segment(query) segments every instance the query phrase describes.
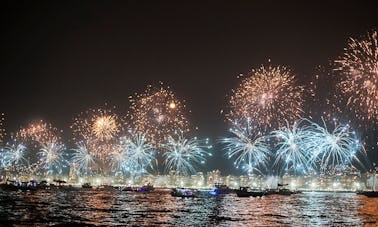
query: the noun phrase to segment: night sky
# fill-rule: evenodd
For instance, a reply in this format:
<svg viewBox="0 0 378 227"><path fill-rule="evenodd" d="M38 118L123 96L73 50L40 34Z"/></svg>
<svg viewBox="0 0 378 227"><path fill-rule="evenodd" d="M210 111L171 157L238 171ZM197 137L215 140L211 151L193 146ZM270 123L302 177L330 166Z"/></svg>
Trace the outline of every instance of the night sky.
<svg viewBox="0 0 378 227"><path fill-rule="evenodd" d="M140 1L9 1L1 6L2 29L1 42L1 104L0 111L6 114L6 130L13 131L35 119L44 119L64 130L69 138L71 119L82 111L108 103L126 112L129 105L128 96L142 92L148 84L157 84L160 80L171 87L179 98L186 100L187 107L193 111L189 116L192 124L199 127L198 134L216 141L227 133L227 124L220 112L227 104L227 95L240 81L237 76L268 62L289 66L301 80L305 81L312 77L316 67L329 65L330 61L341 54L349 37L361 37L368 31L378 28L378 16L374 1L263 1L231 1L224 3L217 1ZM208 168L221 168L223 158L221 152L217 151Z"/></svg>

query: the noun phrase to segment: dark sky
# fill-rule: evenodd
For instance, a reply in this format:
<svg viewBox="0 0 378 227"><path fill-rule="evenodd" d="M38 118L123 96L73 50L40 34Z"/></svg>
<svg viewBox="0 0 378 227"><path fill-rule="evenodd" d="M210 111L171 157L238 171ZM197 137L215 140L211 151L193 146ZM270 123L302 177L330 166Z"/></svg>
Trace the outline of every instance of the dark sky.
<svg viewBox="0 0 378 227"><path fill-rule="evenodd" d="M231 1L224 3L220 1L70 1L11 1L2 3L1 12L2 29L1 42L1 104L0 111L6 113L6 129L17 130L22 124L40 117L67 131L73 117L85 109L102 105L106 102L126 111L128 104L128 96L144 90L147 84L155 84L160 80L171 87L179 97L185 99L188 107L192 110L191 121L199 127L199 135L215 140L225 134L227 128L220 111L226 104L226 95L238 82L237 76L271 60L273 64L287 65L304 80L311 77L316 66L328 64L330 60L341 54L348 37L359 37L378 27L378 14L373 1L263 1Z"/></svg>

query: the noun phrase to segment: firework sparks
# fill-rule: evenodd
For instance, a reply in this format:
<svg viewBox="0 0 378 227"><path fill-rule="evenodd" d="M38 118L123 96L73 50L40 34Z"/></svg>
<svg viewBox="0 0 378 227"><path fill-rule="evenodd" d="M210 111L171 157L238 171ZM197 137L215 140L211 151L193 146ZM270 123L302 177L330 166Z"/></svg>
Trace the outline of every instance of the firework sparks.
<svg viewBox="0 0 378 227"><path fill-rule="evenodd" d="M365 120L369 120L378 121L378 56L377 33L376 31L368 34L366 39L359 40L350 38L346 48L344 48L344 54L339 59L335 60L336 66L335 70L340 72L341 76L341 81L337 87L340 91L342 95L348 97L347 104L349 107L355 114L358 119Z"/></svg>
<svg viewBox="0 0 378 227"><path fill-rule="evenodd" d="M310 160L312 152L313 144L313 132L308 125L302 125L303 119L294 123L291 128L288 123L287 126L280 129L272 132L272 136L278 139L276 155L274 166L279 166L286 172L293 171L294 174L305 173L310 169L312 171L312 166Z"/></svg>
<svg viewBox="0 0 378 227"><path fill-rule="evenodd" d="M66 162L63 156L64 150L65 152L65 147L61 141L58 130L50 124L43 121L38 122L29 124L28 127L20 129L16 136L26 143L33 144L35 148L39 150L36 154L40 158L32 164L35 166L34 171L45 170L47 174L51 174L55 171L60 174L62 172L62 168L65 167L64 163ZM29 152L29 158L31 158L31 149Z"/></svg>
<svg viewBox="0 0 378 227"><path fill-rule="evenodd" d="M84 143L79 143L77 148L74 149L75 153L73 154L72 163L74 164L77 174L84 174L86 175L91 173L92 172L92 168L95 162L95 157L93 156L93 152L90 151Z"/></svg>
<svg viewBox="0 0 378 227"><path fill-rule="evenodd" d="M84 142L87 146L95 149L89 149L93 154L94 156L99 158L104 161L106 160L113 151L116 143L118 139L118 136L122 129L123 123L122 119L119 118L117 114L113 113L111 109L90 109L85 112L81 113L78 117L74 119L74 123L71 127L73 130L74 136L74 140L78 143Z"/></svg>
<svg viewBox="0 0 378 227"><path fill-rule="evenodd" d="M311 123L314 131L313 135L311 139L316 145L317 149L313 149L312 156L313 162L318 162L320 167L320 171L329 171L334 172L338 168L346 166L350 166L354 160L359 161L357 158L357 153L364 149L359 140L356 137L356 133L352 130L348 124L345 125L341 124L335 125L335 128L331 131L329 131L323 119L324 127L322 127L315 123Z"/></svg>
<svg viewBox="0 0 378 227"><path fill-rule="evenodd" d="M43 169L47 170L47 174L52 174L54 171L60 174L62 173L62 170L66 161L64 157L64 152L65 148L63 144L55 143L49 143L47 144L43 144L39 152L38 153L40 156L40 160L43 164Z"/></svg>
<svg viewBox="0 0 378 227"><path fill-rule="evenodd" d="M194 164L204 164L206 160L206 155L210 156L212 155L205 151L206 148L211 148L211 146L205 146L201 145L201 142L197 138L187 139L180 135L177 140L172 137L169 137L168 142L165 144L163 146L166 151L163 155L165 159L165 165L166 171L174 170L178 175L187 175L195 172ZM207 139L206 144L209 143Z"/></svg>
<svg viewBox="0 0 378 227"><path fill-rule="evenodd" d="M235 136L222 139L222 143L226 144L225 148L227 151L228 158L237 157L234 163L237 168L241 167L249 173L255 171L261 172L261 168L266 168L269 159L270 149L265 137L256 132L256 131L251 124L251 120L247 119L247 125L235 123L233 128L229 131Z"/></svg>
<svg viewBox="0 0 378 227"><path fill-rule="evenodd" d="M227 116L231 122L237 119L244 119L251 118L252 124L263 132L265 132L269 129L275 129L285 124L286 121L292 122L299 118L303 111L302 109L303 97L303 87L295 85L296 81L294 75L290 70L283 66L273 67L271 66L267 67L261 66L260 68L252 70L252 72L244 79L242 81L238 88L234 90L230 100L230 111Z"/></svg>
<svg viewBox="0 0 378 227"><path fill-rule="evenodd" d="M29 124L28 127L20 129L17 135L21 140L28 141L32 141L36 142L40 144L47 144L56 142L60 140L60 138L56 135L58 134L58 130L56 128L52 127L52 125L41 120L41 121L34 123Z"/></svg>
<svg viewBox="0 0 378 227"><path fill-rule="evenodd" d="M134 130L141 133L145 133L146 139L152 142L156 145L163 143L171 136L177 133L184 133L189 131L189 124L185 116L185 104L176 98L176 97L169 87L163 89L163 85L159 88L148 86L145 92L136 96L135 99L130 97L131 109L129 116L133 124Z"/></svg>
<svg viewBox="0 0 378 227"><path fill-rule="evenodd" d="M146 172L148 167L152 167L152 163L155 157L155 150L154 146L146 141L145 135L140 134L136 134L128 137L122 137L120 143L120 149L112 154L112 165L118 169L124 172L142 174Z"/></svg>
<svg viewBox="0 0 378 227"><path fill-rule="evenodd" d="M5 146L2 150L1 155L1 162L3 167L6 167L10 165L23 165L26 160L24 156L25 156L25 152L26 148L23 144L17 143L16 143L9 145L9 144Z"/></svg>
<svg viewBox="0 0 378 227"><path fill-rule="evenodd" d="M116 121L114 116L108 116L107 115L98 117L97 118L94 122L92 128L92 130L96 138L103 141L112 139L119 130L119 128L117 126Z"/></svg>

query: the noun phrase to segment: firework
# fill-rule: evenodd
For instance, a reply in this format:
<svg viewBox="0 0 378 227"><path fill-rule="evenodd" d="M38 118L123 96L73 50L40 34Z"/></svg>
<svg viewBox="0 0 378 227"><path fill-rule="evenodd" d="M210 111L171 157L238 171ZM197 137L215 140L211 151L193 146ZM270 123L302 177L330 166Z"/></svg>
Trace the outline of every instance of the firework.
<svg viewBox="0 0 378 227"><path fill-rule="evenodd" d="M313 137L314 133L308 125L304 125L301 123L305 123L308 121L301 120L296 122L291 126L288 125L278 130L273 131L271 135L278 140L277 146L278 148L275 155L276 157L273 166L279 166L286 172L292 171L294 174L307 173L308 170L312 170L311 162L309 161L311 157L312 150L316 145L314 147L313 141Z"/></svg>
<svg viewBox="0 0 378 227"><path fill-rule="evenodd" d="M43 166L42 166L47 172L47 174L52 174L53 172L62 173L62 171L63 167L67 167L63 164L67 163L64 157L64 152L65 148L63 144L55 143L51 142L53 143L43 144L38 154L40 156L40 160Z"/></svg>
<svg viewBox="0 0 378 227"><path fill-rule="evenodd" d="M22 141L31 145L38 150L37 155L39 159L34 162L29 160L29 163L33 163L32 166L35 166L34 171L43 170L48 174L51 174L55 171L60 174L65 163L64 155L65 147L61 141L60 134L58 130L50 124L45 122L41 120L41 121L29 124L28 127L23 128L18 131L17 136ZM30 159L33 155L29 149L28 159Z"/></svg>
<svg viewBox="0 0 378 227"><path fill-rule="evenodd" d="M32 123L28 125L28 127L23 128L18 131L17 136L19 138L24 141L31 141L36 142L39 144L44 144L44 145L55 142L60 141L60 137L58 135L58 130L50 124L45 122L41 120L42 121Z"/></svg>
<svg viewBox="0 0 378 227"><path fill-rule="evenodd" d="M231 122L237 120L250 118L254 126L264 132L270 129L275 129L285 124L286 121L292 122L299 118L303 111L302 109L303 97L303 86L296 86L296 81L293 73L285 67L281 66L273 67L271 66L267 67L261 66L260 68L252 70L252 71L247 77L243 79L240 85L234 90L230 99L230 110L227 117Z"/></svg>
<svg viewBox="0 0 378 227"><path fill-rule="evenodd" d="M206 156L210 156L212 155L204 150L207 148L211 148L211 146L205 145L201 145L201 141L196 138L195 137L191 139L186 139L181 135L176 139L172 138L174 137L169 137L167 143L162 146L167 151L163 155L165 159L165 167L167 172L173 170L178 175L187 175L195 172L194 164L205 164ZM207 139L206 144L209 143Z"/></svg>
<svg viewBox="0 0 378 227"><path fill-rule="evenodd" d="M25 156L25 151L26 147L23 144L19 143L15 143L13 144L8 144L2 149L1 156L1 163L2 167L6 167L12 165L20 165L24 164L26 160L24 156Z"/></svg>
<svg viewBox="0 0 378 227"><path fill-rule="evenodd" d="M120 145L120 149L114 152L112 156L112 164L116 169L120 170L125 173L131 173L142 174L146 172L148 167L152 167L152 163L155 157L155 149L153 145L147 142L145 135L141 134L136 134L134 135L126 136L121 138Z"/></svg>
<svg viewBox="0 0 378 227"><path fill-rule="evenodd" d="M184 133L189 131L189 124L185 116L185 104L179 100L169 88L170 87L165 88L162 86L158 88L150 86L148 86L145 92L134 97L136 98L130 97L131 106L131 110L129 114L129 118L133 124L134 131L141 133L145 133L147 140L159 146L159 144L164 143L171 136L178 133Z"/></svg>
<svg viewBox="0 0 378 227"><path fill-rule="evenodd" d="M314 131L312 135L311 140L315 145L312 151L312 162L316 162L319 163L320 169L322 172L329 171L333 172L338 169L346 166L350 166L354 160L358 162L357 155L364 148L360 142L356 137L356 133L352 131L349 125L337 124L331 132L327 127L323 119L324 128L315 123L311 123Z"/></svg>
<svg viewBox="0 0 378 227"><path fill-rule="evenodd" d="M74 139L76 143L85 143L90 149L89 149L94 155L102 160L106 160L113 151L116 143L118 139L118 136L121 131L123 126L123 122L121 118L119 118L117 114L113 113L111 109L102 109L90 109L85 112L81 113L78 117L74 119L74 124L70 127L73 129Z"/></svg>
<svg viewBox="0 0 378 227"><path fill-rule="evenodd" d="M335 70L340 72L341 76L340 81L336 88L341 92L341 97L347 97L347 105L355 114L358 119L365 120L369 120L378 121L378 56L377 33L375 30L374 32L368 33L367 38L360 40L350 38L350 39L347 45L344 49L344 54L339 59L335 60L336 67Z"/></svg>
<svg viewBox="0 0 378 227"><path fill-rule="evenodd" d="M225 148L227 151L228 158L236 157L234 164L237 168L241 167L249 173L255 171L261 172L261 168L266 168L269 158L270 150L267 141L266 137L260 135L260 133L255 130L251 124L250 119L247 119L247 124L239 124L238 122L234 122L234 126L230 131L234 136L222 139L222 143L226 144Z"/></svg>
<svg viewBox="0 0 378 227"><path fill-rule="evenodd" d="M82 142L78 144L77 148L73 149L74 151L72 162L76 170L77 174L84 174L86 175L91 173L92 172L92 168L95 162L95 160L94 153L90 151L85 143Z"/></svg>

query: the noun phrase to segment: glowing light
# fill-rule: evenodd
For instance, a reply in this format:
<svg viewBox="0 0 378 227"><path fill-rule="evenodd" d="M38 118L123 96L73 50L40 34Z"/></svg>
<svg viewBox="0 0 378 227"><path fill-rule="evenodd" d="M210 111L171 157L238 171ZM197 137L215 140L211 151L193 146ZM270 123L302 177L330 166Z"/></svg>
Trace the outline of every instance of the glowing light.
<svg viewBox="0 0 378 227"><path fill-rule="evenodd" d="M176 108L176 104L173 102L172 101L169 105L169 108L173 109Z"/></svg>

